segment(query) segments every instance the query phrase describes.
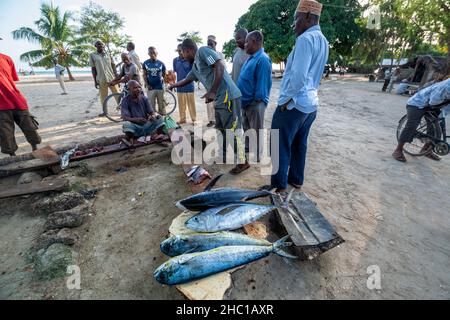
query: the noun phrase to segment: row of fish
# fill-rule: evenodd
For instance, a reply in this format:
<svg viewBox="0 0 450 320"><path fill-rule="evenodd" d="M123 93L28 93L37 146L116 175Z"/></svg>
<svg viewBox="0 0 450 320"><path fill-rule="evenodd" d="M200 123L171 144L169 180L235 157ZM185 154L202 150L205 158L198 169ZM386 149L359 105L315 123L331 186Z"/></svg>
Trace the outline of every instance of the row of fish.
<svg viewBox="0 0 450 320"><path fill-rule="evenodd" d="M268 213L274 211L278 207L270 205L263 205L245 202L245 201L272 195L267 191L258 191L228 188L220 188L212 190L212 186L216 183L221 175L210 182L204 192L192 196L180 201L176 204L180 209L194 211L203 211L190 218L186 223L187 228L199 233L175 236L162 242L160 248L163 253L173 258L162 265L154 272L155 279L162 284L174 285L184 283L243 265L267 256L272 252L281 256L296 259L281 249L292 244L286 242L288 236L272 244L265 240L256 239L245 235L222 231L229 231L238 229L259 219Z"/></svg>
<svg viewBox="0 0 450 320"><path fill-rule="evenodd" d="M155 279L162 284L173 285L181 284L206 277L210 275L244 265L267 256L273 252L281 256L293 259L298 258L283 251L282 248L292 245L286 242L289 236L283 238L272 244L270 242L235 233L223 232L225 233L207 234L198 234L178 236L173 237L166 240L161 244L161 251L170 256L175 256L155 270L154 275Z"/></svg>

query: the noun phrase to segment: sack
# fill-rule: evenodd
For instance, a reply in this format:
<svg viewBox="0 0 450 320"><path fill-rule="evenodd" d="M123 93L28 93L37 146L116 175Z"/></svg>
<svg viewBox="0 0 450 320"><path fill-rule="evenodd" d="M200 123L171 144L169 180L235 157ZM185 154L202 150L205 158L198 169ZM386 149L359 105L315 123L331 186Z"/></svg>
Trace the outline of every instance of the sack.
<svg viewBox="0 0 450 320"><path fill-rule="evenodd" d="M169 130L172 129L178 129L182 128L169 116L166 116L164 119L164 123L165 125L163 129L163 132L167 135L169 135Z"/></svg>

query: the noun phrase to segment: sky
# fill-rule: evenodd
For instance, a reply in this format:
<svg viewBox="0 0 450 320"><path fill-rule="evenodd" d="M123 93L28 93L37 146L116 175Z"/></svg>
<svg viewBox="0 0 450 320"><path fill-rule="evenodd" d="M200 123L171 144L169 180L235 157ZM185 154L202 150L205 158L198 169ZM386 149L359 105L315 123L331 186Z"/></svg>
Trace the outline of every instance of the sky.
<svg viewBox="0 0 450 320"><path fill-rule="evenodd" d="M218 42L218 49L221 50L224 43L232 38L234 29L239 17L247 12L250 5L256 2L256 0L192 0L188 1L182 0L96 0L95 2L107 9L118 12L125 20L125 27L123 32L131 36L136 45L136 50L142 60L148 59L147 48L154 45L159 52L159 59L171 69L173 58L178 55L175 51L177 44L177 37L182 33L188 31L199 31L206 46L206 37L211 34L216 35ZM13 40L11 32L23 26L35 28L34 21L38 20L40 15L39 8L43 1L37 0L0 0L0 35L4 40L0 42L0 52L13 58L17 69L22 68L29 69L27 64L20 61L20 54L32 50L39 49L38 45L28 43L26 40ZM81 7L89 2L88 0L53 0L53 4L64 10L78 11Z"/></svg>

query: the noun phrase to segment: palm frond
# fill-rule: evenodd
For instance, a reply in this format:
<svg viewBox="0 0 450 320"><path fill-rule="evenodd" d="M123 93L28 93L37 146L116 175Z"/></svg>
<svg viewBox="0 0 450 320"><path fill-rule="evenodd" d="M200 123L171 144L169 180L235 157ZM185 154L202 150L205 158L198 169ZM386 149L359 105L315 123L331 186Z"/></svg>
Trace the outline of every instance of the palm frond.
<svg viewBox="0 0 450 320"><path fill-rule="evenodd" d="M25 39L30 42L35 43L40 43L44 42L45 38L45 37L41 35L32 29L27 27L23 27L19 29L12 32L13 39L17 40L24 39Z"/></svg>

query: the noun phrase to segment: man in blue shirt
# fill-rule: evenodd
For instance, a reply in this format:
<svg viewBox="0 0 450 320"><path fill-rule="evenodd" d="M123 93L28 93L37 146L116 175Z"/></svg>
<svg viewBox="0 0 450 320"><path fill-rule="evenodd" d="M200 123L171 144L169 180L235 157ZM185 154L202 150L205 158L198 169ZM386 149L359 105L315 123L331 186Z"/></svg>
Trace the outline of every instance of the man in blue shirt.
<svg viewBox="0 0 450 320"><path fill-rule="evenodd" d="M279 168L277 172L272 174L270 189L277 189L278 193L286 190L288 183L297 189L301 189L304 182L304 172L306 159L308 135L311 127L315 119L319 102L318 95L318 90L325 65L328 59L329 51L329 45L320 28L319 23L322 5L315 0L301 0L295 13L294 30L297 37L295 47L289 56L281 86L278 106L273 116L272 129L279 130L279 160L272 155L273 168Z"/></svg>
<svg viewBox="0 0 450 320"><path fill-rule="evenodd" d="M259 31L253 31L247 35L245 42L245 50L249 57L242 67L237 83L242 95L241 99L243 119L243 128L245 132L250 129L256 130L258 144L256 148L257 152L257 161L259 161L261 147L259 137L259 130L264 129L264 121L265 111L268 104L272 85L272 62L269 57L264 51L263 46L263 34ZM249 159L249 141L246 141L246 149L247 159ZM247 163L240 168L242 171L247 169L251 166Z"/></svg>
<svg viewBox="0 0 450 320"><path fill-rule="evenodd" d="M155 47L150 47L148 51L150 58L143 63L144 77L147 86L148 92L148 98L151 104L154 106L156 105L156 99L158 104L158 112L162 115L166 115L164 96L163 84L163 80L166 74L166 68L163 62L157 60L158 53Z"/></svg>
<svg viewBox="0 0 450 320"><path fill-rule="evenodd" d="M407 161L404 155L403 150L405 144L413 142L414 135L427 109L434 109L439 113L441 113L440 107L446 107L442 111L442 116L445 116L448 109L448 105L450 104L450 79L437 83L421 90L408 100L407 105L407 122L404 129L400 135L399 142L392 156L397 160L401 162L405 162ZM425 143L421 151L426 151L430 149L426 156L433 160L439 161L440 157L431 150L432 145L429 143Z"/></svg>
<svg viewBox="0 0 450 320"><path fill-rule="evenodd" d="M186 124L186 108L188 108L192 122L195 123L196 121L196 109L194 92L195 88L194 83L191 83L183 87L179 87L177 90L178 104L179 104L180 120L179 124ZM173 69L176 73L177 81L181 81L184 80L191 70L192 66L182 55L181 44L176 48L179 56L173 60Z"/></svg>

